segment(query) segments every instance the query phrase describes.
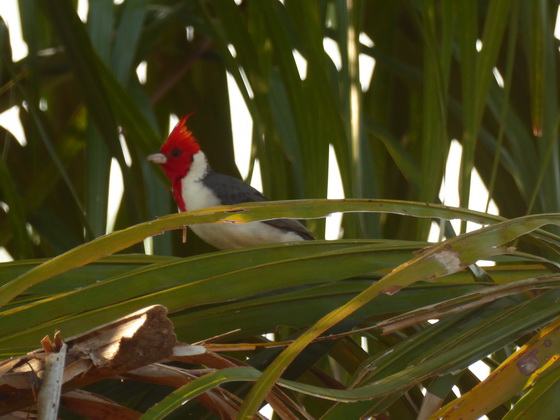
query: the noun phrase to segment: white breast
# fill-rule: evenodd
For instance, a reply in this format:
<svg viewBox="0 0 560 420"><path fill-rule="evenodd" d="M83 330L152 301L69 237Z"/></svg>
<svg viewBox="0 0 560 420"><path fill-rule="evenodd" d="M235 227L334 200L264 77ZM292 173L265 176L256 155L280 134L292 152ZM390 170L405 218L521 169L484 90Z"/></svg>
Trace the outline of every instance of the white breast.
<svg viewBox="0 0 560 420"><path fill-rule="evenodd" d="M216 196L209 188L205 186L202 180L209 170L208 162L203 152L200 151L193 156L193 162L186 177L182 178L182 194L188 211L191 210L196 210L221 205L221 201Z"/></svg>

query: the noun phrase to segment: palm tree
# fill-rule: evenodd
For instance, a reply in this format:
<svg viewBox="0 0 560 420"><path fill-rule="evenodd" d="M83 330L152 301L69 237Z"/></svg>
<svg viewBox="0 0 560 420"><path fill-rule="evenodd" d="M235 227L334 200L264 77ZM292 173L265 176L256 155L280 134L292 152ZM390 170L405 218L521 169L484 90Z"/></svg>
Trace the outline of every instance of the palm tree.
<svg viewBox="0 0 560 420"><path fill-rule="evenodd" d="M559 178L558 40L554 35L558 1L482 0L433 1L283 0L128 0L116 5L110 0L93 1L83 22L72 1L19 1L28 56L16 62L11 59L6 26L2 24L1 111L17 105L28 144L21 146L4 129L0 179L0 243L16 260L0 265L0 348L5 359L37 348L42 337L58 329L74 350L85 332L151 305L165 305L179 341L206 355L172 356L173 364L148 366L158 371L159 381L149 380L146 371L114 371L129 381L115 381L111 375L66 387L96 393L96 408L106 407L99 396L109 397L120 416L158 418L175 410L174 416L250 418L268 401L279 418L475 418L484 414L491 418L557 418L555 396L559 388L559 284L558 270ZM143 158L159 148L169 129L170 115L196 114L188 121L216 170L239 177L233 154L228 73L238 86L252 118L251 168L259 161L265 195L275 200L295 200L176 214L165 178ZM227 220L240 222L284 216L307 219L307 226L321 238L326 214L345 211L340 239L217 253L192 235L181 242L183 225ZM452 139L461 142L459 209L444 206L438 196ZM468 209L473 168L479 173L501 216ZM123 194L112 233L107 235L111 166L122 172ZM336 154L346 200L326 200L330 146ZM479 380L468 368L476 361L493 371L486 380ZM63 415L87 414L65 393ZM434 220L441 226L442 240L435 245L427 241ZM142 241L164 231L171 232L153 237L153 255L146 255ZM24 401L0 407L9 413L33 402ZM177 383L161 372L166 368L188 381ZM364 81L364 62L375 63L373 73ZM466 221L478 223L481 229L466 233ZM146 69L145 82L135 72L139 65ZM325 44L338 51L339 59L328 53ZM456 232L448 221L464 221Z"/></svg>

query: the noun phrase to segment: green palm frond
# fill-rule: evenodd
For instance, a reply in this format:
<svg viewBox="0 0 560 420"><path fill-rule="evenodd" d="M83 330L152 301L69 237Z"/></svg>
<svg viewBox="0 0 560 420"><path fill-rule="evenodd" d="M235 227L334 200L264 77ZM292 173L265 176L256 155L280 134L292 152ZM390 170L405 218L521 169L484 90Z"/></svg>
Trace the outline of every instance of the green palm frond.
<svg viewBox="0 0 560 420"><path fill-rule="evenodd" d="M91 1L85 22L79 18L74 1L19 0L21 20L29 55L16 62L11 57L8 26L0 24L0 112L17 105L27 144L23 147L3 128L0 170L0 245L16 260L0 264L0 350L6 360L40 347L40 339L58 329L66 339L151 305L165 305L179 340L205 352L207 358L150 367L160 374L165 367L190 380L172 388L129 373L125 382L105 381L88 385L87 390L113 400L116 406L152 417L252 418L267 400L280 418L355 419L378 415L402 419L479 416L553 418L558 385L558 310L559 276L558 77L559 41L554 35L558 1L492 0L488 1L194 0ZM253 121L250 168L260 163L264 193L275 201L175 214L167 180L144 157L159 148L168 131L170 116L196 112L188 122L217 171L236 176L227 73L237 85ZM217 253L192 234L182 243L182 226L195 223L236 223L280 217L302 218L320 239L329 213L344 212L341 239ZM453 139L462 145L458 186L461 208L446 207L438 197ZM501 216L469 210L473 168L478 172ZM123 192L113 232L106 234L112 165L122 172ZM327 200L330 147L335 151L346 200ZM479 380L467 368L480 360L493 371L487 380ZM427 240L433 222L442 227L444 240L434 245ZM145 82L135 72L141 63L147 69ZM143 241L153 243L153 255L146 255ZM465 234L466 221L481 228ZM463 222L457 233L450 226L453 219ZM366 63L374 63L373 74L365 73ZM61 411L61 418L74 418L70 411ZM463 393L459 399L452 392L454 385Z"/></svg>

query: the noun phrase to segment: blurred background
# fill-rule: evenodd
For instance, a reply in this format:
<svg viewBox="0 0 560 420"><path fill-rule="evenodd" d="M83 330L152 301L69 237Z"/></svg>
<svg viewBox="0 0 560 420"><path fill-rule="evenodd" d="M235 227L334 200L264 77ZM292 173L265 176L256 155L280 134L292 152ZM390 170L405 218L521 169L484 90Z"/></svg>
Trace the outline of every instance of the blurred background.
<svg viewBox="0 0 560 420"><path fill-rule="evenodd" d="M99 236L177 211L162 170L146 162L145 156L159 149L178 117L194 112L188 122L215 170L245 179L273 200L319 198L377 198L439 203L511 217L560 212L559 89L559 0L368 0L155 0L97 1L2 0L0 4L0 260L17 260L2 267L2 285L27 272L31 258L51 258ZM227 340L293 339L320 318L415 256L412 252L475 227L465 222L438 222L448 214L490 222L498 221L469 212L429 210L427 214L351 214L306 222L319 238L371 239L365 242L316 243L265 251L283 263L281 271L273 260L264 279L259 266L250 266L253 250L239 252L237 260L212 253L200 273L202 294L191 293L186 274L193 260L135 255L107 259L32 287L0 316L0 343L5 356L35 349L39 338L56 325L70 335L120 316L144 304L166 303L180 339L191 342L223 334ZM388 336L365 330L317 352L316 360L304 361L302 371L319 368L348 388L373 363L385 355L386 371L378 370L362 383L394 378L423 386L379 400L398 418L415 418L427 389L443 389L440 405L452 390L469 391L479 382L466 369L475 361L486 370L496 368L557 316L557 304L559 237L539 232L486 273L476 265L442 282L426 282L374 301L344 327L348 331L440 304L449 306L479 290L498 294L489 304L479 296L476 304L435 324L423 321ZM124 252L185 256L212 250L191 233L185 246L178 231L149 238ZM399 376L401 371L450 353L454 357L428 372ZM493 291L518 279L554 289L541 294L529 288L511 292ZM230 278L214 271L240 260L247 264L244 274ZM502 418L518 399L518 390L510 390L506 400L491 418ZM371 248L363 259L345 250L366 244ZM325 414L329 408L311 398L308 407ZM254 355L250 351L237 355L243 363ZM337 406L353 414L352 404ZM306 256L306 271L296 263ZM152 395L150 404L168 392ZM125 397L139 395L133 387ZM330 258L322 261L323 246ZM101 384L100 393L113 390ZM371 407L356 410L364 416ZM418 337L427 339L417 348Z"/></svg>
<svg viewBox="0 0 560 420"><path fill-rule="evenodd" d="M163 174L143 161L145 155L159 148L177 117L195 111L189 123L216 170L251 181L271 199L346 197L389 198L453 204L473 208L473 173L479 173L482 187L474 190L482 211L492 204L492 212L508 217L559 210L558 166L558 74L557 1L522 2L342 1L136 1L59 1L3 1L1 92L2 135L0 246L13 258L52 256L104 233L175 211ZM428 239L439 238L430 221L403 219L398 216L350 215L330 226L326 237ZM180 255L206 249L194 238L186 248L166 234L145 245L150 252ZM446 162L451 148L456 182L445 176ZM324 221L308 222L319 238L324 234ZM19 22L24 43L17 44ZM439 193L445 179L452 187Z"/></svg>

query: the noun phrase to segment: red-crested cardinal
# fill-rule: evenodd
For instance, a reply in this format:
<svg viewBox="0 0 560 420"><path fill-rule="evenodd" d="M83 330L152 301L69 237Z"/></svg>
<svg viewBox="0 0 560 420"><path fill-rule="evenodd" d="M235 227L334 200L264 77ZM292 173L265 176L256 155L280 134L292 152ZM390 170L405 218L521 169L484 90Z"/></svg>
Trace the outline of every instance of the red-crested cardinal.
<svg viewBox="0 0 560 420"><path fill-rule="evenodd" d="M260 192L238 179L213 171L192 132L185 125L188 115L180 120L158 152L148 156L147 160L161 166L171 183L174 198L180 211L195 210L222 205L231 205L249 202L268 201ZM289 219L276 219L264 221L234 224L227 223L191 225L191 228L201 239L219 249L235 249L275 243L290 242L314 239L311 233L298 221Z"/></svg>

